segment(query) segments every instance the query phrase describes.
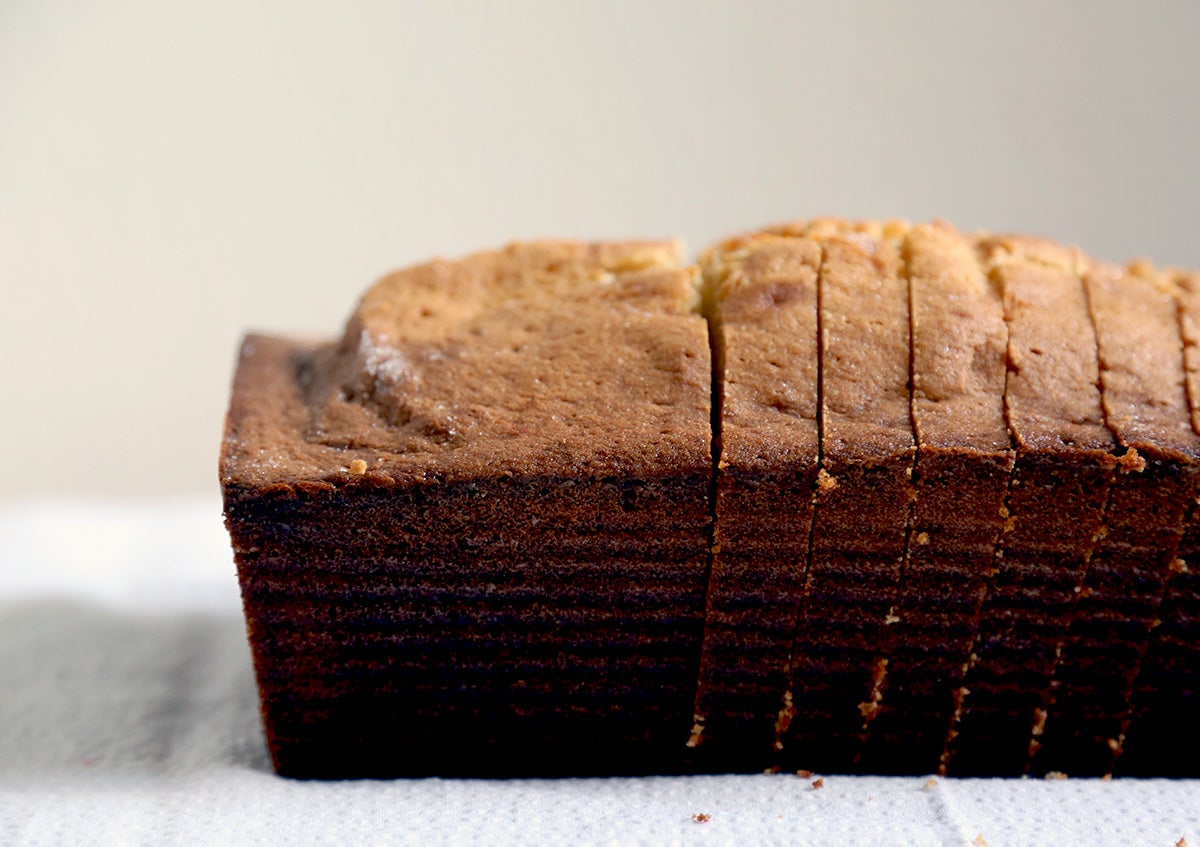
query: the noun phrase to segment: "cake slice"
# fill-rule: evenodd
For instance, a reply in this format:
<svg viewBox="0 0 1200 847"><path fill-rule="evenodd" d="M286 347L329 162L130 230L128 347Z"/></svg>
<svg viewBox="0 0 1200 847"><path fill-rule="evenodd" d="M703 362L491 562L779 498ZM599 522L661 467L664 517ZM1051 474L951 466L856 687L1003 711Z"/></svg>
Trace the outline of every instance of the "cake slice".
<svg viewBox="0 0 1200 847"><path fill-rule="evenodd" d="M1008 336L1008 373L1004 393L1007 424L1015 442L1016 457L1005 502L1008 518L993 579L988 583L959 711L947 740L946 765L952 775L1019 775L1028 767L1031 736L1038 731L1038 717L1047 707L1056 661L1056 647L1064 638L1097 537L1102 533L1113 472L1114 440L1105 425L1101 403L1096 340L1079 271L1081 260L1076 251L1051 242L1033 238L986 237L978 244L993 279L1002 292Z"/></svg>
<svg viewBox="0 0 1200 847"><path fill-rule="evenodd" d="M1196 705L1192 699L1200 689L1200 511L1195 494L1188 497L1176 558L1167 564L1161 601L1152 620L1149 641L1135 680L1128 718L1122 728L1120 755L1115 764L1118 773L1141 776L1195 776L1200 758L1200 722L1195 721ZM1148 296L1157 301L1164 286L1173 296L1182 345L1186 395L1194 434L1200 434L1200 273L1183 271L1159 271L1143 261L1130 267L1130 275L1153 284ZM1154 413L1172 409L1170 426L1177 446L1192 457L1185 472L1194 474L1194 441L1178 431L1177 392L1170 392L1172 402ZM1163 339L1150 339L1151 349L1161 346ZM1168 339L1174 335L1164 328L1162 334ZM1152 556L1146 557L1153 564L1162 564ZM1132 282L1138 289L1147 283Z"/></svg>
<svg viewBox="0 0 1200 847"><path fill-rule="evenodd" d="M708 252L702 262L716 358L716 418L719 422L720 459L715 492L716 531L708 592L706 628L692 744L700 767L707 770L761 770L770 755L779 705L788 684L789 659L809 548L813 494L819 469L817 287L822 247L812 237L760 234L731 240Z"/></svg>
<svg viewBox="0 0 1200 847"><path fill-rule="evenodd" d="M903 256L910 288L913 377L912 417L918 445L913 479L916 495L901 596L889 631L891 647L878 712L870 723L859 765L864 772L930 773L937 770L978 621L978 609L987 576L993 569L997 542L1004 525L1004 500L1013 459L1004 413L1007 332L1002 301L976 254L974 243L946 223L915 226L903 242Z"/></svg>
<svg viewBox="0 0 1200 847"><path fill-rule="evenodd" d="M900 243L907 226L900 224L851 224L819 220L804 231L820 242L823 254L819 281L821 470L813 519L812 549L792 654L790 681L779 719L779 742L786 765L833 773L852 769L860 746L862 727L886 668L884 630L893 614L907 539L914 441L910 418L908 289L902 274Z"/></svg>
<svg viewBox="0 0 1200 847"><path fill-rule="evenodd" d="M1070 763L1072 775L1110 774L1120 747L1132 689L1179 545L1185 514L1197 488L1196 459L1200 454L1200 443L1192 429L1186 394L1182 345L1173 300L1166 287L1110 264L1092 263L1085 273L1085 289L1097 337L1105 421L1123 450L1107 512L1106 530L1090 559L1067 639L1061 643L1054 693L1034 763L1034 770L1062 769L1058 763Z"/></svg>
<svg viewBox="0 0 1200 847"><path fill-rule="evenodd" d="M242 347L222 454L221 476L271 754L279 773L295 776L387 776L428 773L665 773L683 767L700 655L710 530L710 358L695 269L678 267L678 247L670 243L552 243L517 245L451 262L436 261L388 277L366 294L338 344L312 345L252 335Z"/></svg>

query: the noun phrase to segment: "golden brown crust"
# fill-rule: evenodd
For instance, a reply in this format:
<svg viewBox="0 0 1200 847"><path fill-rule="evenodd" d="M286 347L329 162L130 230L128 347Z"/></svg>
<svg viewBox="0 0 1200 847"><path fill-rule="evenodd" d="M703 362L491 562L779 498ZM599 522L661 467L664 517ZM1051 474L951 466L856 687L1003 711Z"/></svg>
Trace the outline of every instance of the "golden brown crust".
<svg viewBox="0 0 1200 847"><path fill-rule="evenodd" d="M1007 450L1011 444L1003 413L1007 338L1002 299L979 262L973 243L948 224L941 222L915 227L905 240L904 248L912 290L913 362L913 415L920 445L987 451Z"/></svg>
<svg viewBox="0 0 1200 847"><path fill-rule="evenodd" d="M749 470L775 470L782 464L815 463L817 454L817 397L818 363L816 329L817 272L820 266L820 244L809 238L777 238L765 236L743 239L739 244L708 252L703 261L708 298L724 351L723 416L724 462Z"/></svg>
<svg viewBox="0 0 1200 847"><path fill-rule="evenodd" d="M1010 427L1019 445L1027 449L1111 449L1115 444L1105 425L1101 402L1095 336L1080 279L1082 256L1077 251L1044 239L1012 236L984 236L978 246L1003 292L1010 340L1008 350L1009 371L1006 398Z"/></svg>
<svg viewBox="0 0 1200 847"><path fill-rule="evenodd" d="M1173 269L1158 271L1145 261L1131 265L1130 272L1136 275L1151 275L1158 282L1165 282L1176 302L1180 333L1182 338L1187 391L1192 421L1193 431L1200 434L1200 271Z"/></svg>
<svg viewBox="0 0 1200 847"><path fill-rule="evenodd" d="M836 225L826 222L813 228L824 237L821 287L822 317L822 406L824 451L828 460L880 462L900 458L901 463L909 463L914 442L910 417L908 299L899 247L904 231L903 225Z"/></svg>
<svg viewBox="0 0 1200 847"><path fill-rule="evenodd" d="M341 344L324 346L294 361L294 379L264 381L253 360L260 338L247 341L237 379L223 475L229 483L262 484L280 479L321 480L341 475L354 460L397 479L556 474L656 476L707 463L710 372L706 325L700 314L696 269L676 267L678 248L673 242L602 244L538 242L475 255L456 262L436 261L388 276L368 292L349 322Z"/></svg>
<svg viewBox="0 0 1200 847"><path fill-rule="evenodd" d="M1123 445L1173 452L1188 460L1200 457L1200 440L1192 429L1184 365L1184 346L1169 279L1140 265L1130 270L1111 263L1090 261L1084 279L1098 335L1105 420Z"/></svg>

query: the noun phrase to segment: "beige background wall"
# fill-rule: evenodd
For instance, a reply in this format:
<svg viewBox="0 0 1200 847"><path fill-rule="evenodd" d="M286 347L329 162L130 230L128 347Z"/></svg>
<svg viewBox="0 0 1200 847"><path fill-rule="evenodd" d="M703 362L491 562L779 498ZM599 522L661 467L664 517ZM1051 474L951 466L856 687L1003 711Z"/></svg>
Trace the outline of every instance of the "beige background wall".
<svg viewBox="0 0 1200 847"><path fill-rule="evenodd" d="M1112 259L1147 254L1163 262L1200 263L1200 4L1080 2L543 2L316 3L8 2L0 10L0 498L214 492L217 446L236 338L248 326L288 333L333 334L365 285L392 266L523 237L680 234L696 249L721 234L789 217L823 214L949 218L964 227L1034 231L1065 239Z"/></svg>

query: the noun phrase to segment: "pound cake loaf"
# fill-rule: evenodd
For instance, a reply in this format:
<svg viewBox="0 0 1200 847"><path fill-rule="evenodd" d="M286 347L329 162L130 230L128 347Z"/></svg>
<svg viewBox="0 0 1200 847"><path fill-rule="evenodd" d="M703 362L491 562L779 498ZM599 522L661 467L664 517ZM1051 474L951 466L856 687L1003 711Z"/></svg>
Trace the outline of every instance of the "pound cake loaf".
<svg viewBox="0 0 1200 847"><path fill-rule="evenodd" d="M221 457L221 477L271 756L279 773L299 777L621 774L787 770L879 773L1200 775L1200 505L1200 275L1141 263L1122 268L1042 238L961 233L951 225L816 219L726 239L688 267L675 242L534 242L418 266L386 277L363 296L339 340L319 344L251 334L242 345Z"/></svg>

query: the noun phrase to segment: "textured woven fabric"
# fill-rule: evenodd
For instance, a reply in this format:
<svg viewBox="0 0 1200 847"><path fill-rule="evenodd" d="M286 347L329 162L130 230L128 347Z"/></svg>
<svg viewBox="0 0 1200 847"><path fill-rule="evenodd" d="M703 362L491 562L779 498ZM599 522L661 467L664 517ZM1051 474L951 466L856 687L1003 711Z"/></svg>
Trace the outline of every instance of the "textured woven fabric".
<svg viewBox="0 0 1200 847"><path fill-rule="evenodd" d="M429 779L382 782L297 782L274 777L265 752L233 568L215 501L156 504L40 504L0 509L0 845L119 844L127 845L322 844L567 844L992 845L1175 845L1181 838L1200 846L1200 781L1134 780L947 780L924 778L825 777L820 788L794 774L676 778L490 781Z"/></svg>

